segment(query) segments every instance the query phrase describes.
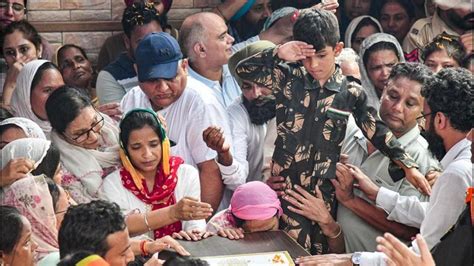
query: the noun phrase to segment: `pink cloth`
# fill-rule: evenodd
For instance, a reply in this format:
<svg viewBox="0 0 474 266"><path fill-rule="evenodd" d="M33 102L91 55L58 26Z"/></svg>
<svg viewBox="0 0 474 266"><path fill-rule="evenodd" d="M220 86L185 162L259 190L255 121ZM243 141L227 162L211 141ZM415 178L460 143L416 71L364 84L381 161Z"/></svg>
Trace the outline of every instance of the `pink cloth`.
<svg viewBox="0 0 474 266"><path fill-rule="evenodd" d="M56 226L56 218L53 206L53 201L46 182L44 176L34 176L28 175L28 176L18 180L5 189L1 204L16 207L22 215L28 219L32 227L32 238L38 245L35 261L38 261L50 253L58 251L58 247L57 236L58 232Z"/></svg>
<svg viewBox="0 0 474 266"><path fill-rule="evenodd" d="M253 181L239 186L235 191L231 199L229 210L237 217L244 220L265 220L271 218L276 214L281 217L282 211L280 202L275 191L272 190L269 186L262 182L258 181Z"/></svg>

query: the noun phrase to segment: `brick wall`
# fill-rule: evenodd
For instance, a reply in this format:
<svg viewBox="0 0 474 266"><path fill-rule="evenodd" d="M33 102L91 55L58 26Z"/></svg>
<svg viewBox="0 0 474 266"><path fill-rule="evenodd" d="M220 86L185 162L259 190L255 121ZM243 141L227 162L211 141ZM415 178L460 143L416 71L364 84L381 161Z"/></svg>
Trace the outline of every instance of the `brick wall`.
<svg viewBox="0 0 474 266"><path fill-rule="evenodd" d="M28 0L28 20L40 30L40 34L44 37L56 48L67 43L72 43L83 47L92 61L95 62L101 46L105 39L119 31L121 27L120 24L121 16L125 7L123 0ZM174 0L172 8L168 15L169 21L172 25L179 26L183 19L187 16L194 13L206 10L220 2L220 0ZM107 24L115 30L104 30L104 24ZM64 27L70 24L76 24L72 31L70 27Z"/></svg>

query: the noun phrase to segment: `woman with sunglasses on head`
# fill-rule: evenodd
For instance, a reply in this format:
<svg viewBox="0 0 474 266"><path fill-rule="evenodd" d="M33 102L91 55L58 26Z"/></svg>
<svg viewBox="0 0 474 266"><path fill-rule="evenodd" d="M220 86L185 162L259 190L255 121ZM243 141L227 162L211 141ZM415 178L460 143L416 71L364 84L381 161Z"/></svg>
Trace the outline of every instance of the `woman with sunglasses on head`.
<svg viewBox="0 0 474 266"><path fill-rule="evenodd" d="M466 57L466 53L462 44L459 40L459 37L449 35L445 33L442 33L437 36L428 44L421 50L421 58L423 63L430 68L433 72L438 73L442 68L457 67L463 66L464 61Z"/></svg>
<svg viewBox="0 0 474 266"><path fill-rule="evenodd" d="M52 129L51 139L60 152L62 165L67 173L63 177L62 184L70 193L72 197L79 203L88 202L98 198L97 194L102 182L102 178L117 168L120 164L119 158L118 129L114 121L108 116L96 110L88 96L78 89L65 85L52 93L47 100L45 109Z"/></svg>
<svg viewBox="0 0 474 266"><path fill-rule="evenodd" d="M209 204L200 202L200 196L201 192L198 173L196 169L186 164L180 157L170 156L170 142L166 135L165 130L154 111L146 109L134 109L125 115L120 125L120 141L121 147L120 156L123 167L106 177L102 189L103 198L117 203L125 213L135 210L139 211L142 218L138 223L146 225L146 230L141 232L154 239L169 235L179 239L196 240L204 238L210 235L203 232L206 227L205 219L211 215L212 210ZM156 226L153 218L160 211L164 213L161 226ZM167 216L169 221L165 221Z"/></svg>

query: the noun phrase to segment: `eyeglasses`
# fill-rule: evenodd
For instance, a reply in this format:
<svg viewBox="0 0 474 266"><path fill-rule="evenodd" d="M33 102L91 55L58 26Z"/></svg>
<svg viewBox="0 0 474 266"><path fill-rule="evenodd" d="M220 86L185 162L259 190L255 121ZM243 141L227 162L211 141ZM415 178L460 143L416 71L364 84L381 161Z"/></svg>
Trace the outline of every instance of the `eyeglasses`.
<svg viewBox="0 0 474 266"><path fill-rule="evenodd" d="M418 120L426 117L435 113L436 112L429 112L431 113L423 114L420 116L415 119Z"/></svg>
<svg viewBox="0 0 474 266"><path fill-rule="evenodd" d="M98 121L91 125L91 128L86 131L75 137L71 137L65 136L67 137L71 140L77 143L82 143L88 139L89 139L90 135L91 132L98 133L100 132L104 124L104 117L99 113L97 113L96 120Z"/></svg>
<svg viewBox="0 0 474 266"><path fill-rule="evenodd" d="M14 13L20 13L26 11L26 7L23 5L19 3L9 3L5 1L1 1L0 4L0 9L7 9L11 6L12 9Z"/></svg>

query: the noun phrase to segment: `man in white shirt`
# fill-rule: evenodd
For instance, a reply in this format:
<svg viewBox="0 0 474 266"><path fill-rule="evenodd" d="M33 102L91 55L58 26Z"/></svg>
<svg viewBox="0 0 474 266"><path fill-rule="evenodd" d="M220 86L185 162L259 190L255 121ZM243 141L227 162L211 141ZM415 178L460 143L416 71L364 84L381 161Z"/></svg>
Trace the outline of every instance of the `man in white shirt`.
<svg viewBox="0 0 474 266"><path fill-rule="evenodd" d="M240 94L240 89L237 83L230 73L227 64L229 59L232 54L232 45L234 38L227 33L228 29L223 19L214 13L206 12L202 12L187 17L180 28L179 41L182 50L189 63L189 75L206 85L210 91L212 91L215 98L222 106L222 112L225 113L225 108L229 106Z"/></svg>
<svg viewBox="0 0 474 266"><path fill-rule="evenodd" d="M431 84L425 87L422 92L425 98L423 116L427 120L425 136L429 144L430 151L440 159L444 170L435 183L429 202L420 202L418 198L402 196L397 193L384 188L380 188L360 171L352 170L352 175L357 179L360 188L367 196L388 213L388 219L397 221L412 226L419 227L421 233L430 249L440 242L440 238L454 225L465 206L464 199L466 190L472 183L471 142L465 137L473 126L474 119L472 107L473 97L472 88L474 84L471 73L465 69L459 68L450 68L441 70ZM337 255L333 254L318 256L307 257L297 260L297 263L311 262L316 264L321 263L342 263L339 265L385 265L383 253L357 252L352 254L345 254ZM412 242L414 251L418 251L416 242Z"/></svg>
<svg viewBox="0 0 474 266"><path fill-rule="evenodd" d="M242 96L237 98L227 109L229 115L233 141L233 152L231 152L230 147L222 133L215 127L208 128L204 133L204 139L208 145L210 147L218 152L217 162L224 180L228 180L232 182L226 183L226 186L232 191L240 185L250 181L262 181L265 168L269 170L269 164L273 151L272 147L276 137L275 108L275 102L271 89L253 82L241 79L235 75L235 69L238 63L243 59L262 51L267 48L275 47L274 44L268 41L258 41L251 45L244 48L233 55L229 61L229 68L242 90ZM265 147L266 137L270 138L270 148ZM269 155L266 162L264 156L265 153Z"/></svg>
<svg viewBox="0 0 474 266"><path fill-rule="evenodd" d="M137 67L139 86L134 88L125 95L121 103L124 112L139 107L152 109L163 115L167 122L167 130L170 140L177 143L171 150L172 154L183 158L185 162L198 168L201 185L201 200L212 205L213 209L217 210L221 200L223 191L223 184L219 169L215 161L216 153L205 145L201 133L209 126L218 124L202 97L194 88L200 83L187 76L187 60L182 58L182 54L176 40L167 33L160 32L148 35L139 43L135 53Z"/></svg>
<svg viewBox="0 0 474 266"><path fill-rule="evenodd" d="M422 174L426 174L430 170L441 170L438 161L434 159L428 150L428 143L421 135L418 127L417 118L422 112L424 99L421 94L422 86L432 79L433 74L425 65L413 63L400 63L393 67L388 82L381 97L379 114L381 118L387 125L404 148L417 163ZM376 251L376 244L375 238L388 231L403 239L409 240L418 230L386 219L387 215L383 210L376 207L374 202L367 199L360 190L348 190L344 193L336 193L339 203L337 214L337 220L344 233L346 252L365 251ZM348 155L348 162L357 167L371 179L376 185L396 192L404 196L413 196L418 198L422 201L427 201L429 198L416 190L406 179L395 181L391 177L389 167L389 158L384 155L370 144L352 119L348 123L345 138L341 153ZM336 167L350 169L341 164Z"/></svg>

